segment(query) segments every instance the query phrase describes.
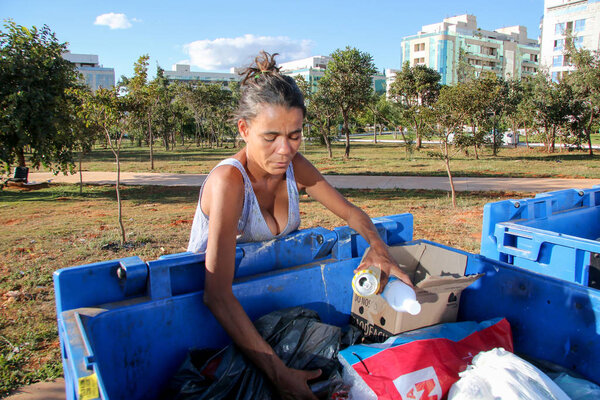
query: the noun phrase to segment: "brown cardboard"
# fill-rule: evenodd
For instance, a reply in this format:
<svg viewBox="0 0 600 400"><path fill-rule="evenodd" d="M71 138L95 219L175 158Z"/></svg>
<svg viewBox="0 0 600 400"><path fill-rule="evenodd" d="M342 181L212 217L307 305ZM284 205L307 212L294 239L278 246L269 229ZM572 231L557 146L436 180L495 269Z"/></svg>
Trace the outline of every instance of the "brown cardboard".
<svg viewBox="0 0 600 400"><path fill-rule="evenodd" d="M414 316L407 313L394 311L381 296L360 297L354 293L351 312L353 323L362 329L367 337L373 340L383 339L399 333L439 323L456 321L461 291L482 275L464 276L467 260L467 256L450 250L424 243L411 245L403 245L390 247L390 253L400 265L403 271L409 275L415 286L416 297L422 308L420 313Z"/></svg>

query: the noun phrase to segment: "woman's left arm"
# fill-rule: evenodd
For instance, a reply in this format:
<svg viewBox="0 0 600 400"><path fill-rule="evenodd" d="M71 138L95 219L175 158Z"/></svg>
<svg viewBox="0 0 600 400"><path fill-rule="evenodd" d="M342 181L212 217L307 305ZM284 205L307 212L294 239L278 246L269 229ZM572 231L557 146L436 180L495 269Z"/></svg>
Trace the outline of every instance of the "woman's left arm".
<svg viewBox="0 0 600 400"><path fill-rule="evenodd" d="M411 280L399 267L390 254L387 246L380 237L370 217L362 210L351 203L326 181L320 172L304 157L299 152L293 160L294 172L299 189L305 189L310 196L322 204L337 216L345 220L350 227L358 232L370 244L370 250L356 270L361 270L371 266L375 266L381 269L382 273L380 291L384 288L388 280L389 275L393 275L413 287Z"/></svg>

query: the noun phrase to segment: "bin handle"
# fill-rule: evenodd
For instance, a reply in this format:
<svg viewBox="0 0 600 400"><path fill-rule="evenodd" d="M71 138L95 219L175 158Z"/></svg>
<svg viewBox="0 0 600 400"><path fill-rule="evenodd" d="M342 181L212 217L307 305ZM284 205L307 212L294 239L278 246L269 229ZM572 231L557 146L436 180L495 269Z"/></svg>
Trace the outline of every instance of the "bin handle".
<svg viewBox="0 0 600 400"><path fill-rule="evenodd" d="M497 248L499 252L506 254L521 257L533 261L537 261L539 257L542 244L549 243L584 251L600 253L600 242L593 240L566 235L531 227L524 228L519 225L505 222L505 223L496 223L494 235L497 240ZM513 242L515 237L518 237L530 240L530 249L520 249L507 244Z"/></svg>
<svg viewBox="0 0 600 400"><path fill-rule="evenodd" d="M534 236L525 232L511 227L503 226L505 224L496 224L495 235L497 239L497 248L500 253L502 253L519 257L529 260L534 261L538 260L542 242L538 241ZM522 249L506 244L511 243L518 237L528 239L530 244L530 250Z"/></svg>

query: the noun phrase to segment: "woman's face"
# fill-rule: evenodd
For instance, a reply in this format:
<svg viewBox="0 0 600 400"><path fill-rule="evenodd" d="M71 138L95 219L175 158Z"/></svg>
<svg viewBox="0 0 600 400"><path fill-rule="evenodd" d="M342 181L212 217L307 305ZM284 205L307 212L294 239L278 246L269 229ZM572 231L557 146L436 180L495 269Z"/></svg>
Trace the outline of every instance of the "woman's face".
<svg viewBox="0 0 600 400"><path fill-rule="evenodd" d="M239 131L247 146L246 150L248 159L257 164L267 173L275 175L285 173L291 161L299 149L302 139L303 114L301 109L296 107L290 108L283 106L266 104L261 106L256 117L248 121L241 119L238 122Z"/></svg>

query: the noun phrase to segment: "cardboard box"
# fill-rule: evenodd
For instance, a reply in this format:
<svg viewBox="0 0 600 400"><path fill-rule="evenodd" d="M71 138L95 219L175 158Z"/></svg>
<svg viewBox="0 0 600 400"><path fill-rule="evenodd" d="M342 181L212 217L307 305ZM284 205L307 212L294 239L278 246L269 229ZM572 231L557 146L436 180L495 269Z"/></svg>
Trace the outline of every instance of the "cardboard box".
<svg viewBox="0 0 600 400"><path fill-rule="evenodd" d="M408 275L415 286L416 297L422 307L421 312L414 316L404 312L397 312L389 306L385 300L379 295L363 297L354 294L351 311L352 323L362 329L366 337L374 341L380 341L396 334L440 323L456 321L462 290L479 278L483 274L464 276L468 256L424 243L411 245L390 246L390 253Z"/></svg>

